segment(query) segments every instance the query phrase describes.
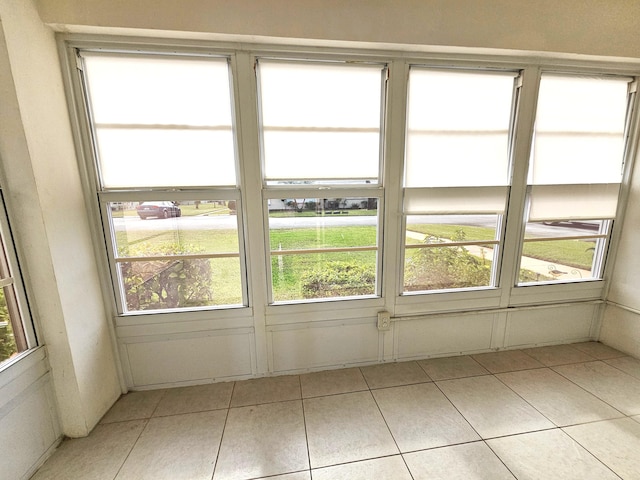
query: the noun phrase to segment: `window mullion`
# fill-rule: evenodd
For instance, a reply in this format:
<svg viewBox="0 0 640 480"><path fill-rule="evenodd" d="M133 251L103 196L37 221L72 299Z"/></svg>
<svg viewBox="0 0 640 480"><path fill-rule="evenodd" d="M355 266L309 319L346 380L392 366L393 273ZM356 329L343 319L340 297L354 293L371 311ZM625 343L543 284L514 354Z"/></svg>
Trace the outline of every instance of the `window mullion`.
<svg viewBox="0 0 640 480"><path fill-rule="evenodd" d="M500 283L502 287L500 306L504 307L508 306L511 292L517 281L520 261L521 244L519 240L523 236L525 223L523 218L526 200L528 165L531 148L537 103L537 95L541 74L540 67L528 67L523 70L517 81L516 89L517 101L515 107L512 137L511 166L511 185L507 210L506 221L504 227Z"/></svg>

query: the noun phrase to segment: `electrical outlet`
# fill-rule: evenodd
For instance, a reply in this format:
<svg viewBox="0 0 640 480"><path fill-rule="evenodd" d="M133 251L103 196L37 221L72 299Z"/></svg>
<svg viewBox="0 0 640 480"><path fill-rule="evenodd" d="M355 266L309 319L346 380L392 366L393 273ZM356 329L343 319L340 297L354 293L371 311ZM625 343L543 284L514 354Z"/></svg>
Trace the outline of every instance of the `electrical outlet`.
<svg viewBox="0 0 640 480"><path fill-rule="evenodd" d="M378 312L378 319L377 326L380 331L382 331L389 330L391 325L391 317L389 312L385 311L380 311L382 312Z"/></svg>

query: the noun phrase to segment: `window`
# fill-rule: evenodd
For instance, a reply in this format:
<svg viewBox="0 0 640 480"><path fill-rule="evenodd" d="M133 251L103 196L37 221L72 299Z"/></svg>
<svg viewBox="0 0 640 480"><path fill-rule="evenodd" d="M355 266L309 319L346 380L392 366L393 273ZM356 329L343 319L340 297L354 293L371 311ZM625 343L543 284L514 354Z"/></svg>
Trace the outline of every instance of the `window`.
<svg viewBox="0 0 640 480"><path fill-rule="evenodd" d="M309 62L260 59L258 65L263 167L271 278L271 299L272 303L332 298L379 296L380 221L382 193L381 186L381 155L384 83L387 69L382 65L329 62Z"/></svg>
<svg viewBox="0 0 640 480"><path fill-rule="evenodd" d="M246 305L246 284L242 258L241 203L236 160L228 58L179 55L128 55L82 51L84 84L95 148L98 195L101 205L119 311L125 313L190 309Z"/></svg>
<svg viewBox="0 0 640 480"><path fill-rule="evenodd" d="M189 44L171 51L151 43L132 47L85 42L84 37L68 42L68 60L80 73L72 79L79 113L86 113L79 146L87 154L89 188L99 208L118 315L174 313L243 307L264 308L265 315L345 308L387 309L397 316L447 310L502 307L546 301L549 290L581 299L598 297L611 237L630 155L636 147L628 142L636 80L619 74L625 66L603 66L599 75L547 72L543 64L515 59L436 59L342 49L290 49L277 53L273 47ZM251 315L249 308L230 316Z"/></svg>
<svg viewBox="0 0 640 480"><path fill-rule="evenodd" d="M410 69L403 207L405 236L403 293L497 286L503 219L508 198L510 179L510 128L513 108L514 72L441 70L414 67Z"/></svg>
<svg viewBox="0 0 640 480"><path fill-rule="evenodd" d="M0 317L0 368L17 355L36 345L36 339L30 319L30 314L21 279L21 275L15 254L11 235L4 207L4 200L0 190Z"/></svg>
<svg viewBox="0 0 640 480"><path fill-rule="evenodd" d="M601 278L613 219L616 214L625 154L625 134L631 79L610 77L585 77L549 74L543 74L540 85L533 143L528 176L528 208L526 228L522 247L520 284L575 281ZM522 271L536 271L535 275L523 276Z"/></svg>

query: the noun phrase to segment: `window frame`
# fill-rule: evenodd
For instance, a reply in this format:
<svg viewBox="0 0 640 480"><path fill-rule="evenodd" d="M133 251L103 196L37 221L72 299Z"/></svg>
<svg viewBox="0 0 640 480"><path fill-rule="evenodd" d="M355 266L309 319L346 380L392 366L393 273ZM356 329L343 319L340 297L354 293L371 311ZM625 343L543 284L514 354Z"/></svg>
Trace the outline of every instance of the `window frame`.
<svg viewBox="0 0 640 480"><path fill-rule="evenodd" d="M325 57L309 58L310 57L256 55L255 59L258 126L258 133L260 145L260 169L262 185L262 205L264 228L264 242L267 296L267 308L272 307L303 305L307 304L314 305L331 304L336 302L357 301L361 302L379 299L383 296L383 284L382 273L384 242L384 207L385 189L384 185L386 124L389 72L388 62L373 59L358 61L348 57L329 58ZM266 157L265 153L263 117L261 109L262 103L262 94L259 62L262 61L297 65L330 66L349 67L351 62L353 68L372 66L381 69L379 108L380 113L378 146L377 179L364 178L352 179L358 182L350 182L337 179L301 179L297 181L311 181L307 184L285 183L278 184L278 180L267 178ZM376 245L370 249L376 251L376 277L374 294L364 295L310 299L285 300L279 301L274 299L272 260L273 253L270 246L269 207L269 200L285 198L352 198L354 197L377 198L377 208ZM314 248L308 253L319 253Z"/></svg>
<svg viewBox="0 0 640 480"><path fill-rule="evenodd" d="M534 110L531 131L530 153L526 163L526 175L524 180L525 208L522 217L522 226L517 259L518 271L522 262L524 244L538 241L573 240L575 236L584 239L594 239L596 244L591 269L594 276L590 278L570 279L520 283L517 275L514 282L515 297L519 297L518 293L523 292L527 289L542 287L538 289L547 292L549 288L564 286L568 293L572 294L574 289L570 285L593 283L600 283L605 290L608 284L609 258L614 248L620 233L614 234L614 227L622 221L627 202L629 181L638 141L633 134L635 130L634 126L638 121L638 104L639 100L637 92L638 74L634 75L624 72L596 72L591 70L579 69L571 71L555 69L540 69L538 76L538 87L536 91L536 104ZM538 185L529 183L530 170L533 166L533 149L535 130L535 117L537 113L537 97L543 75L550 77L579 78L586 76L607 79L627 80L628 86L624 118L623 145L621 163L621 170L615 214L605 218L595 217L591 220L600 221L601 225L597 233L572 236L557 236L550 240L534 238L525 239L525 231L529 221L529 214L532 197L532 190ZM585 286L585 291L593 290L593 287ZM583 185L579 184L566 184L566 186ZM607 187L610 184L595 184ZM542 187L548 186L542 183Z"/></svg>
<svg viewBox="0 0 640 480"><path fill-rule="evenodd" d="M11 227L3 190L0 185L0 265L0 288L5 289L4 294L9 316L9 322L12 326L17 349L16 354L0 362L0 372L5 370L25 356L38 346L38 339L23 279L23 274L16 250L16 246ZM11 286L11 294L7 295L6 290ZM7 275L3 275L2 270L6 270Z"/></svg>
<svg viewBox="0 0 640 480"><path fill-rule="evenodd" d="M637 79L640 75L640 62L558 56L542 57L533 53L496 53L465 51L425 50L409 47L370 48L360 45L329 46L216 41L121 37L112 35L60 34L58 38L80 166L96 248L104 253L100 257L106 297L112 300L114 296L102 225L101 208L96 199L97 188L92 165L91 140L84 118L86 114L75 78L77 49L101 49L107 51L171 53L226 56L231 59L234 105L241 117L237 125L238 161L241 174L239 186L244 204L243 225L245 236L241 246L247 258L246 267L248 308L239 310L166 312L132 317L122 316L117 311L114 300L111 306L117 325L135 325L198 319L229 319L228 326L237 325L238 318L256 315L256 322L268 325L295 323L302 312L311 321L333 318L357 318L385 309L395 316L408 316L450 311L452 312L601 299L608 289L629 191L631 169L639 144L637 96L634 101L623 179L621 183L617 214L612 226L603 267L602 279L579 283L516 286L521 243L514 240L524 234L526 178L538 85L542 71L561 71L573 74L629 76ZM385 241L379 246L382 257L381 298L324 303L273 305L268 302L264 277L269 258L266 240L269 230L264 224L266 205L261 175L257 97L254 71L255 59L263 57L316 61L363 61L390 65L383 147L385 162L382 174L384 209L379 236ZM503 237L500 284L493 290L461 291L402 297L401 264L404 227L401 214L402 196L397 170L404 163L405 108L409 65L431 66L443 68L520 70L524 76L519 92L518 111L515 116L517 136L512 147L512 182L509 193L509 202L500 233ZM247 194L261 190L260 196ZM244 99L237 99L238 94L247 95Z"/></svg>

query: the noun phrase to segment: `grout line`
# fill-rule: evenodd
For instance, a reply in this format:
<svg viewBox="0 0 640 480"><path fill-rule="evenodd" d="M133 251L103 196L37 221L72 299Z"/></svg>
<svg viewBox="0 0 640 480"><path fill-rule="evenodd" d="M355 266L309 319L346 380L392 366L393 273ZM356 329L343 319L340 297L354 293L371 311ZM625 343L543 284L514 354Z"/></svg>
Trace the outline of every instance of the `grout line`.
<svg viewBox="0 0 640 480"><path fill-rule="evenodd" d="M309 443L307 425L305 409L305 402L303 398L300 399L302 410L303 422L305 434L305 441L307 453L307 457L309 469L309 474L311 479L313 477L312 473L312 469L310 455ZM301 398L302 396L302 383L299 375L298 380L300 388Z"/></svg>
<svg viewBox="0 0 640 480"><path fill-rule="evenodd" d="M211 476L211 480L215 477L215 471L220 455L224 438L224 432L225 434L228 419L231 408L231 403L237 382L234 381L231 393L229 397L229 403L226 412L225 419L221 434L220 441L215 459Z"/></svg>

